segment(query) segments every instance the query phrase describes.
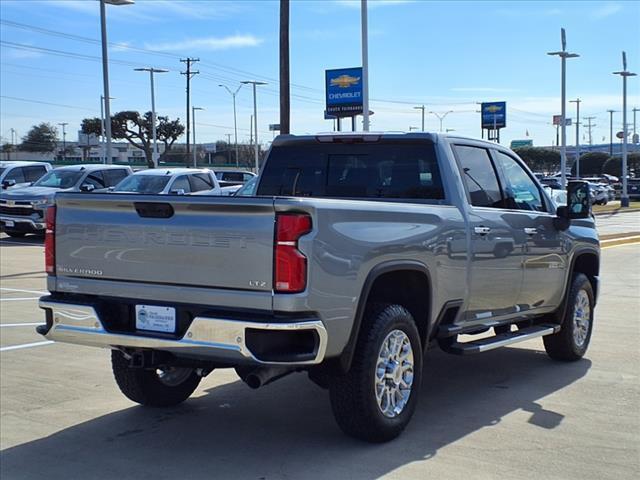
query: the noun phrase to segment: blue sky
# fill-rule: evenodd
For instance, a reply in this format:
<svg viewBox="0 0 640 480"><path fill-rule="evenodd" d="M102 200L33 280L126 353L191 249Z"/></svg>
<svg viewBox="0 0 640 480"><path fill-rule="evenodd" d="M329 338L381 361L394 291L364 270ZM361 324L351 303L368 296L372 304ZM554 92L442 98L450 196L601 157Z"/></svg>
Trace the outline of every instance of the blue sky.
<svg viewBox="0 0 640 480"><path fill-rule="evenodd" d="M640 2L559 2L545 1L453 2L370 0L369 17L370 92L373 130L403 130L420 125L420 113L412 106L425 104L427 109L439 112L451 111L443 125L465 135L480 136L476 101L508 101L508 126L502 133L503 143L529 135L537 145L548 145L556 138L550 116L559 112L560 61L545 54L560 48L560 27L567 29L568 49L582 56L568 61L567 98L582 98L581 116L594 116L593 143L599 143L609 132L608 109L621 110L621 79L610 73L621 69L621 50L626 50L630 70L640 73ZM112 110L150 110L149 75L133 71L136 66L166 67L171 72L156 76L156 106L158 113L185 119L185 82L179 57L200 57L199 72L192 82L192 104L206 109L198 114L198 141L216 141L233 132L231 96L217 84L237 87L239 81L257 79L270 83L258 90L260 140L269 140L268 124L278 122L278 27L279 1L221 1L137 0L133 6L107 6L111 80ZM68 123L68 139L73 139L83 117L98 116L102 90L98 4L96 0L1 0L0 5L2 47L0 51L0 134L3 142L9 140L11 127L22 137L31 125L43 121ZM330 131L332 124L324 119L324 69L360 65L360 1L341 0L291 0L291 28L292 133ZM248 141L252 98L250 89L244 86L238 95L239 139ZM640 79L629 80L629 123L633 106L640 107ZM427 130L437 130L439 124L435 115L426 116ZM621 130L621 113L614 114L614 129ZM568 142L574 143L575 130L568 130ZM573 116L575 105L570 103L568 116Z"/></svg>

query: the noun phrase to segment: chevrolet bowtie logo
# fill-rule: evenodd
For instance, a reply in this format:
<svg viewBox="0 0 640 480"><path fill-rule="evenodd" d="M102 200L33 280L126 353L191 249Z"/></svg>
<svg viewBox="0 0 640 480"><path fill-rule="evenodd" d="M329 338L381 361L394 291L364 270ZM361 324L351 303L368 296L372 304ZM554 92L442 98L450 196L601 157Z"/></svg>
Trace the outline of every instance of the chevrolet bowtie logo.
<svg viewBox="0 0 640 480"><path fill-rule="evenodd" d="M337 86L340 88L348 88L359 83L361 77L355 77L345 74L330 80L331 86Z"/></svg>
<svg viewBox="0 0 640 480"><path fill-rule="evenodd" d="M495 105L491 105L487 107L486 108L485 110L491 113L494 113L499 111L502 110L502 107Z"/></svg>

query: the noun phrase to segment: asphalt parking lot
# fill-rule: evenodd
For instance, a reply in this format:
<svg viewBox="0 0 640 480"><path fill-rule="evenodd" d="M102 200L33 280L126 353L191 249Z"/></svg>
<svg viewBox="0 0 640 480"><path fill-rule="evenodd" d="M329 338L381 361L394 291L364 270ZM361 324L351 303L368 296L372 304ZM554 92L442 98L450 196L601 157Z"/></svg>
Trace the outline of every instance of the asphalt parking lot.
<svg viewBox="0 0 640 480"><path fill-rule="evenodd" d="M422 398L413 420L401 438L384 445L362 444L343 435L333 421L327 393L298 373L253 392L229 370L215 371L203 381L193 397L180 407L163 410L138 407L123 397L112 379L108 351L46 342L33 328L44 319L36 300L45 289L41 241L31 237L16 242L2 235L0 242L0 477L8 479L107 478L324 479L423 478L524 479L640 479L640 244L604 248L602 254L602 289L591 346L585 359L568 365L549 360L539 339L477 356L453 357L434 350L427 356Z"/></svg>

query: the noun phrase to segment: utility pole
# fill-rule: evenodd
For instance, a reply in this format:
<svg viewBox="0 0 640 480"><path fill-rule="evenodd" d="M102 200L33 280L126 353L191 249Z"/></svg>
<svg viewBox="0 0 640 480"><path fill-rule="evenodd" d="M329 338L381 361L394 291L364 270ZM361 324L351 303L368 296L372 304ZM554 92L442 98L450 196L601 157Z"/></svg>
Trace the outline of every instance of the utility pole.
<svg viewBox="0 0 640 480"><path fill-rule="evenodd" d="M250 118L250 147L253 147L253 115L251 115Z"/></svg>
<svg viewBox="0 0 640 480"><path fill-rule="evenodd" d="M63 160L67 161L66 160L66 127L68 124L68 122L64 122L62 123L58 123L58 125L62 126L63 132Z"/></svg>
<svg viewBox="0 0 640 480"><path fill-rule="evenodd" d="M579 166L580 160L580 145L579 136L580 114L580 105L581 101L578 97L576 100L570 100L569 103L576 103L576 120L575 124L576 128L576 141L575 145L576 151L575 155L576 163L576 176L579 180L580 176Z"/></svg>
<svg viewBox="0 0 640 480"><path fill-rule="evenodd" d="M621 207L629 207L629 200L627 186L628 188L627 174L628 176L627 163L627 123L626 119L627 101L627 78L638 75L627 70L626 52L622 51L623 71L614 72L614 74L622 76L623 82L623 132L622 155L622 174L623 178L622 182L621 203Z"/></svg>
<svg viewBox="0 0 640 480"><path fill-rule="evenodd" d="M633 135L632 140L636 145L636 151L638 148L638 142L636 142L637 137L636 122L636 112L640 111L640 109L636 108L632 108L633 118Z"/></svg>
<svg viewBox="0 0 640 480"><path fill-rule="evenodd" d="M607 111L610 115L610 145L609 152L610 156L613 156L613 113L617 113L616 112L615 110L607 110Z"/></svg>
<svg viewBox="0 0 640 480"><path fill-rule="evenodd" d="M363 77L362 81L363 95L363 131L368 132L370 128L369 109L368 73L368 29L367 6L367 0L361 0L361 29L362 65Z"/></svg>
<svg viewBox="0 0 640 480"><path fill-rule="evenodd" d="M592 124L592 120L593 120L597 117L591 116L589 117L585 117L585 120L589 121L588 122L587 128L588 130L589 146L592 146L592 130L596 125L597 124Z"/></svg>
<svg viewBox="0 0 640 480"><path fill-rule="evenodd" d="M200 110L204 110L204 108L192 106L192 118L193 124L192 128L193 136L193 167L197 169L197 160L196 133L196 120L195 111Z"/></svg>
<svg viewBox="0 0 640 480"><path fill-rule="evenodd" d="M280 53L280 134L290 134L290 72L289 49L289 10L290 4L289 0L280 0L280 44L279 42Z"/></svg>
<svg viewBox="0 0 640 480"><path fill-rule="evenodd" d="M17 139L16 130L13 128L10 129L11 133L11 145L15 147L16 142L17 144ZM14 135L16 138L16 140L14 140Z"/></svg>
<svg viewBox="0 0 640 480"><path fill-rule="evenodd" d="M421 122L422 120L421 126L423 133L425 130L425 105L420 105L422 106L415 106L412 108L419 110L421 110Z"/></svg>
<svg viewBox="0 0 640 480"><path fill-rule="evenodd" d="M190 91L190 82L193 77L201 72L191 70L192 64L200 61L199 58L189 58L189 57L185 59L180 59L180 63L181 62L186 64L186 71L180 73L186 76L186 159L188 159L190 151L189 137L190 137Z"/></svg>
<svg viewBox="0 0 640 480"><path fill-rule="evenodd" d="M224 135L228 136L227 137L227 148L229 151L229 148L231 144L231 134L229 133Z"/></svg>
<svg viewBox="0 0 640 480"><path fill-rule="evenodd" d="M254 122L254 135L255 139L254 148L254 157L256 174L260 173L259 172L259 146L258 139L257 122L258 124L257 115L257 96L256 87L259 85L266 85L266 82L254 81L242 81L241 84L251 84L253 87L253 93L254 115L253 114Z"/></svg>

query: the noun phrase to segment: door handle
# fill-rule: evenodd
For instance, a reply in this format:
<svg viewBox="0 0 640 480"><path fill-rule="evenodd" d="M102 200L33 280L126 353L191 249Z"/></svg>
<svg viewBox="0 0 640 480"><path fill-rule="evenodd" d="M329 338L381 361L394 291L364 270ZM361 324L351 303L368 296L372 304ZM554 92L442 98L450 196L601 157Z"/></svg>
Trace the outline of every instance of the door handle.
<svg viewBox="0 0 640 480"><path fill-rule="evenodd" d="M524 232L528 235L534 235L538 233L537 228L524 228Z"/></svg>
<svg viewBox="0 0 640 480"><path fill-rule="evenodd" d="M483 235L487 235L489 232L490 234L491 229L490 227L478 226L476 227L474 227L474 231L476 234Z"/></svg>

